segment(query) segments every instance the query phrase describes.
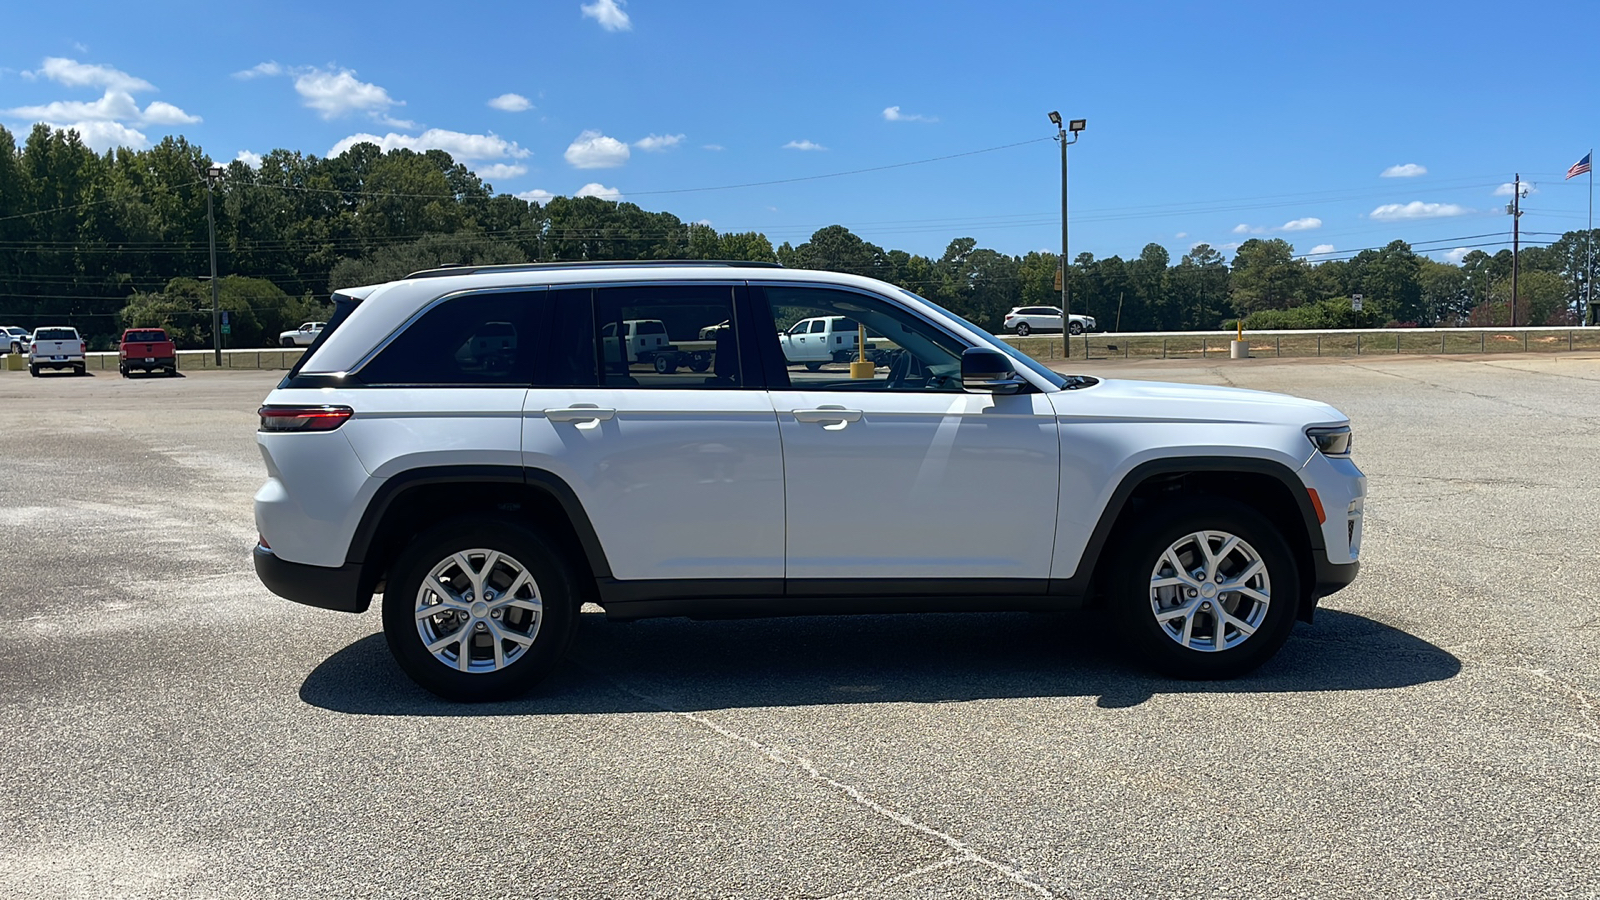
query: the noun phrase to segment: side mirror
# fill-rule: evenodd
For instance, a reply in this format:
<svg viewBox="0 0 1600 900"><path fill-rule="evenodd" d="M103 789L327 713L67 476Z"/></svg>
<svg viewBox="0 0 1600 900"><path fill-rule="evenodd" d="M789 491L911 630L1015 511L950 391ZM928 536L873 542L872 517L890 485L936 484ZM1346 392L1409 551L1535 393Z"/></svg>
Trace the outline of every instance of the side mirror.
<svg viewBox="0 0 1600 900"><path fill-rule="evenodd" d="M961 359L961 373L963 390L975 393L1011 394L1020 391L1027 383L1017 375L1012 359L1001 352L987 348L976 347L965 350Z"/></svg>

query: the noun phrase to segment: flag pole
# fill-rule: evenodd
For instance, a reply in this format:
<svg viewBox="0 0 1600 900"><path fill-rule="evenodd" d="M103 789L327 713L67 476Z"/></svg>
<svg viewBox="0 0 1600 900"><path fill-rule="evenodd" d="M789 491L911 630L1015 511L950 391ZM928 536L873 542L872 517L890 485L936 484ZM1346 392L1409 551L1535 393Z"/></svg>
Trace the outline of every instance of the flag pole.
<svg viewBox="0 0 1600 900"><path fill-rule="evenodd" d="M1580 311L1579 322L1582 323L1592 308L1592 280L1594 267L1593 256L1593 212L1594 178L1592 163L1592 148L1589 156L1591 163L1589 174L1589 209L1587 242L1588 248L1588 265L1585 281L1585 309Z"/></svg>

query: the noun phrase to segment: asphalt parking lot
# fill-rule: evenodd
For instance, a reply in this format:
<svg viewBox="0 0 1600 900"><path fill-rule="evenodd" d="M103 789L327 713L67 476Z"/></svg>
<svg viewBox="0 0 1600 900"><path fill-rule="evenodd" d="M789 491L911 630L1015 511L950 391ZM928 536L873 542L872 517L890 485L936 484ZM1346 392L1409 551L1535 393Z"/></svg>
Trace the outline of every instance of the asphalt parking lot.
<svg viewBox="0 0 1600 900"><path fill-rule="evenodd" d="M0 897L1587 897L1600 895L1596 826L1600 821L1600 584L1600 359L1542 355L1440 359L1088 362L1082 372L1281 390L1332 402L1354 418L1357 460L1370 477L1362 575L1255 676L1216 685L1161 681L1121 661L1092 616L1015 614L617 623L587 614L571 659L535 698L487 707L448 706L413 687L388 658L376 610L358 617L300 607L269 595L251 571L251 498L264 474L254 442L255 407L279 373L208 371L177 378L0 378L0 686Z"/></svg>

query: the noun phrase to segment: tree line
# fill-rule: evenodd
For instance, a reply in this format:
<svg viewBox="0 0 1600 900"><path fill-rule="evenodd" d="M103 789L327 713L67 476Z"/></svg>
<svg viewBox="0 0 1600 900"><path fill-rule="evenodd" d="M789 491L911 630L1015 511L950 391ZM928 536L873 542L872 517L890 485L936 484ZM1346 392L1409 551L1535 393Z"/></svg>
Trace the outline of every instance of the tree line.
<svg viewBox="0 0 1600 900"><path fill-rule="evenodd" d="M1058 304L1057 254L1008 255L956 237L938 258L878 247L838 224L822 228L803 243L777 245L758 232L723 232L626 202L558 196L538 203L498 192L443 151L392 150L362 143L327 159L279 148L252 167L238 160L227 163L213 193L221 307L231 315L227 346L265 346L301 322L326 317L331 290L392 279L445 263L479 264L606 259L718 259L759 261L872 276L907 288L986 327L996 328L1011 307ZM209 346L211 329L206 179L211 158L181 137L168 137L147 150L93 151L73 133L40 124L22 142L0 127L0 325L72 324L101 347L126 327L166 326L185 347ZM1509 320L1511 253L1472 251L1456 265L1425 258L1400 241L1341 260L1309 264L1283 239L1253 239L1238 246L1231 263L1219 249L1200 243L1174 263L1164 248L1151 242L1133 259L1078 254L1068 269L1074 311L1094 315L1102 326L1124 331L1215 329L1242 317L1248 329L1505 323ZM1587 268L1583 232L1570 232L1551 245L1522 251L1517 308L1521 324L1575 324ZM1355 313L1348 298L1363 293L1365 309Z"/></svg>

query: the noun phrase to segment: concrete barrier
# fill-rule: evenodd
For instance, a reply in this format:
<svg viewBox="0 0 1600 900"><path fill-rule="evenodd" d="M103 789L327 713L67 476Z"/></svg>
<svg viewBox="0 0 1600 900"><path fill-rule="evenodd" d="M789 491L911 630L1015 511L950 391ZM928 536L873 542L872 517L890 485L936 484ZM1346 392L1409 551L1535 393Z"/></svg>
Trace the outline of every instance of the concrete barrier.
<svg viewBox="0 0 1600 900"><path fill-rule="evenodd" d="M232 349L222 351L221 369L288 370L304 355L304 348L261 348L257 349ZM177 354L177 363L179 371L189 371L220 368L214 360L214 350L180 350ZM86 366L92 370L117 370L119 355L115 352L93 352L86 354Z"/></svg>
<svg viewBox="0 0 1600 900"><path fill-rule="evenodd" d="M1591 351L1600 350L1600 327L1417 328L1389 329L1246 331L1251 358L1392 355L1438 355ZM1237 336L1234 331L1190 332L1098 333L1071 337L1071 359L1130 358L1229 358L1231 344ZM1061 334L999 337L1039 360L1060 360L1065 355Z"/></svg>

